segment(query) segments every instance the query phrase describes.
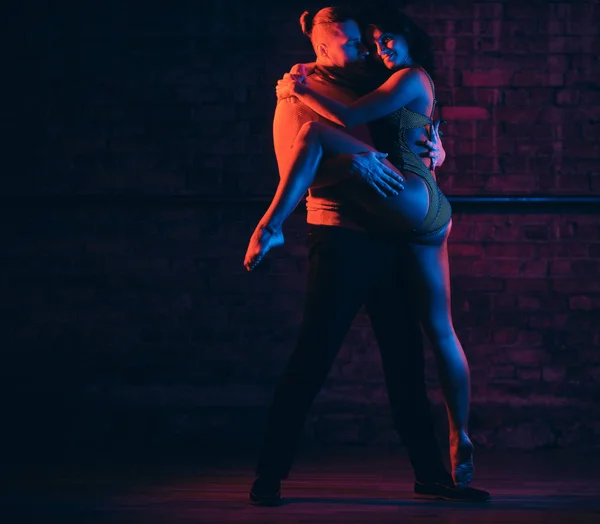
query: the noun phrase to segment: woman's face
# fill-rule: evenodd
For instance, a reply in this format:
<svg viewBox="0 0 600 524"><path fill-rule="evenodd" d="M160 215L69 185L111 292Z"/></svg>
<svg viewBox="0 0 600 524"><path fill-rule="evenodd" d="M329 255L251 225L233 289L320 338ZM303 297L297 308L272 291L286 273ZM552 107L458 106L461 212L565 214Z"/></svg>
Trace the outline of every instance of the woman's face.
<svg viewBox="0 0 600 524"><path fill-rule="evenodd" d="M371 26L369 42L373 46L376 51L377 56L388 69L395 69L404 65L408 62L408 46L406 40L402 35L384 31L380 28L376 26Z"/></svg>

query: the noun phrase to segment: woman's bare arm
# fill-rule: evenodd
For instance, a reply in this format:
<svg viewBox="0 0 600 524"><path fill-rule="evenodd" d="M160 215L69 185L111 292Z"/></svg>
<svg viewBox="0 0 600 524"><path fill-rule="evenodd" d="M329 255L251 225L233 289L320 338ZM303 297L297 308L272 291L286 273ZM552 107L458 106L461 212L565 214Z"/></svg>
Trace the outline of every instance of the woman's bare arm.
<svg viewBox="0 0 600 524"><path fill-rule="evenodd" d="M374 91L360 98L348 106L313 90L292 75L288 75L278 82L278 97L284 95L295 96L309 107L326 118L346 127L351 127L378 119L404 106L419 96L422 83L421 73L416 67L395 72L387 81Z"/></svg>
<svg viewBox="0 0 600 524"><path fill-rule="evenodd" d="M311 62L309 63L302 63L296 64L290 69L289 74L292 75L297 76L301 82L305 82L307 76L313 73L316 67L316 62Z"/></svg>

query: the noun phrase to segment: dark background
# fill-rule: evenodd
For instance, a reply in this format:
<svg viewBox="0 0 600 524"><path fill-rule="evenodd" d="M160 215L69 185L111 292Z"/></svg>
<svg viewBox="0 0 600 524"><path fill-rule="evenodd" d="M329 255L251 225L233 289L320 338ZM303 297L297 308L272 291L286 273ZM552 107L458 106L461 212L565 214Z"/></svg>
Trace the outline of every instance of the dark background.
<svg viewBox="0 0 600 524"><path fill-rule="evenodd" d="M302 208L285 225L287 243L252 275L241 264L249 238L278 181L270 130L276 80L295 63L312 60L311 47L297 25L301 10L322 4L295 1L269 7L266 2L204 0L164 3L106 2L22 10L11 51L23 69L19 89L27 101L23 113L35 124L15 126L13 136L26 139L15 151L23 167L4 172L2 198L2 360L4 461L183 451L201 453L222 448L255 450L276 381L293 347L301 316L306 271L305 216ZM473 394L471 434L480 447L597 449L600 443L600 264L600 217L593 208L564 210L558 202L551 210L456 207L450 246L455 324L471 365ZM599 2L425 1L409 3L406 9L435 37L438 95L448 159L439 172L440 187L450 196L596 196L600 190ZM392 428L377 348L366 316L359 314L306 424L306 445L351 444L394 447L401 444ZM445 416L431 353L427 353L428 383L444 440Z"/></svg>

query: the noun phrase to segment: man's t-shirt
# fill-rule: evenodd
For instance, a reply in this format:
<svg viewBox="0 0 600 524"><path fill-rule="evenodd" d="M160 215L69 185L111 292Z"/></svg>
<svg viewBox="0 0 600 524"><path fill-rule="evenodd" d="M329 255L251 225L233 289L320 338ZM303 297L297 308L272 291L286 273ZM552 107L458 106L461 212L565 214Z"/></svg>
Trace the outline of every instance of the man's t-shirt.
<svg viewBox="0 0 600 524"><path fill-rule="evenodd" d="M309 188L306 201L307 219L308 224L335 226L364 230L364 210L360 209L348 196L348 191L344 192L343 184L355 182L350 179L348 182L343 181L333 185ZM295 98L287 98L279 101L276 107L273 124L274 147L279 167L290 161L290 153L295 138L303 124L310 121L317 121L342 129L344 128L321 116ZM307 77L308 84L312 89L346 104L350 104L359 96L349 89L334 84L325 78L314 74ZM373 145L367 125L362 125L343 130L349 134L368 144ZM323 167L316 176L322 180L327 177L327 170Z"/></svg>

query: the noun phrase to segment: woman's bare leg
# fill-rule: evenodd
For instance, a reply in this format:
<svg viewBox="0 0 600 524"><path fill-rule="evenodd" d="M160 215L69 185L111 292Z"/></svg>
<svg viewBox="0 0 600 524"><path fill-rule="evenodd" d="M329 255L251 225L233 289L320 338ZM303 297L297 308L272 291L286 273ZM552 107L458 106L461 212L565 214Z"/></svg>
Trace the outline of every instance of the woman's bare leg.
<svg viewBox="0 0 600 524"><path fill-rule="evenodd" d="M421 321L424 329L432 344L436 359L440 381L445 399L449 422L450 434L450 454L453 478L457 487L465 487L473 478L473 447L468 435L468 419L470 400L470 375L468 363L461 345L454 330L451 313L450 283L447 245L447 240L451 227L451 223L444 231L409 245L414 258L414 273L417 285L417 294L421 309Z"/></svg>
<svg viewBox="0 0 600 524"><path fill-rule="evenodd" d="M252 236L245 256L244 265L248 271L252 270L262 259L271 248L283 244L284 240L281 228L283 223L297 206L314 180L318 166L324 154L331 155L376 151L372 146L366 144L344 132L327 125L316 122L308 122L302 126L296 138L290 155L291 159L285 172L280 172L280 181L273 199L268 209L261 219Z"/></svg>

